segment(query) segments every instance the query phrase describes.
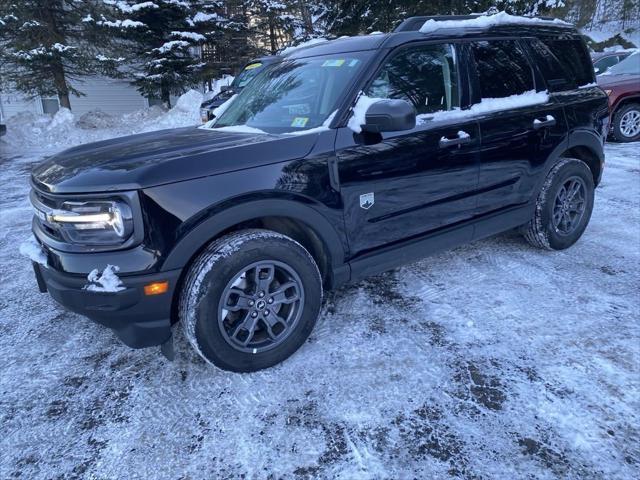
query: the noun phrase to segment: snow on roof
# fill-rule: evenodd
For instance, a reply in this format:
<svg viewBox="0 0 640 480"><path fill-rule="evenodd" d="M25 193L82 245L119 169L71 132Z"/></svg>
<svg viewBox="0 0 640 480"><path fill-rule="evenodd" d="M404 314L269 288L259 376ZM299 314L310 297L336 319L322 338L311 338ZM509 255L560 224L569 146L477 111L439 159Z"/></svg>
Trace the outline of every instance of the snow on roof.
<svg viewBox="0 0 640 480"><path fill-rule="evenodd" d="M280 52L280 55L287 55L299 49L322 43L328 42L329 40L325 38L314 38L295 46L291 46L286 48Z"/></svg>
<svg viewBox="0 0 640 480"><path fill-rule="evenodd" d="M419 31L423 33L430 33L441 29L473 27L480 28L486 28L494 26L503 25L543 24L546 25L552 24L569 25L568 23L558 19L549 20L545 19L529 17L515 16L502 12L492 15L483 15L473 19L457 20L447 20L439 21L432 19L426 21L422 26Z"/></svg>

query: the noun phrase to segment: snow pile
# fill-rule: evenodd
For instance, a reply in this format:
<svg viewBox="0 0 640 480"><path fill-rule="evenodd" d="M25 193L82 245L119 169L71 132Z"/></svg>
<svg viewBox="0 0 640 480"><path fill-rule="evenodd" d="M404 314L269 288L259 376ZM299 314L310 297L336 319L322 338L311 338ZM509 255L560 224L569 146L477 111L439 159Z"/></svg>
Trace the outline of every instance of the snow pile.
<svg viewBox="0 0 640 480"><path fill-rule="evenodd" d="M203 98L202 94L194 90L190 90L178 98L176 106L164 114L148 125L145 126L140 130L145 132L149 131L187 126L192 126L200 124L201 120L200 115L200 108Z"/></svg>
<svg viewBox="0 0 640 480"><path fill-rule="evenodd" d="M476 18L464 20L455 20L437 21L432 19L425 22L419 31L423 33L430 33L438 30L452 28L486 28L501 25L545 24L552 24L569 25L568 23L558 19L548 20L537 18L516 16L510 15L505 12L500 12L493 15L483 15Z"/></svg>
<svg viewBox="0 0 640 480"><path fill-rule="evenodd" d="M35 262L44 266L47 266L47 256L40 245L32 235L29 238L20 244L19 249L20 254L26 256L31 260Z"/></svg>
<svg viewBox="0 0 640 480"><path fill-rule="evenodd" d="M372 98L365 95L361 94L353 108L352 115L348 122L348 127L356 133L362 133L362 125L364 125L366 120L366 113L369 108L372 104L385 99L379 98Z"/></svg>
<svg viewBox="0 0 640 480"><path fill-rule="evenodd" d="M115 137L164 129L200 125L199 109L204 95L191 89L179 98L175 107L167 111L161 107L155 106L126 114L113 116L99 110L86 113L77 120L70 110L62 108L52 118L48 115L37 115L26 111L13 116L6 122L8 131L1 141L16 149L31 146L42 148L49 148L63 146L71 146L108 139Z"/></svg>
<svg viewBox="0 0 640 480"><path fill-rule="evenodd" d="M328 42L329 40L325 38L314 38L301 43L295 46L290 46L281 51L279 55L287 55L292 53L298 50L303 48L308 47L322 43Z"/></svg>
<svg viewBox="0 0 640 480"><path fill-rule="evenodd" d="M213 98L220 93L222 86L228 86L232 84L235 78L234 76L228 75L224 75L222 78L214 80L211 86L211 90L207 91L204 95L203 101L209 100Z"/></svg>
<svg viewBox="0 0 640 480"><path fill-rule="evenodd" d="M119 266L107 265L101 273L96 269L92 270L87 277L89 283L83 287L83 289L94 292L118 292L126 289L117 274L120 269Z"/></svg>

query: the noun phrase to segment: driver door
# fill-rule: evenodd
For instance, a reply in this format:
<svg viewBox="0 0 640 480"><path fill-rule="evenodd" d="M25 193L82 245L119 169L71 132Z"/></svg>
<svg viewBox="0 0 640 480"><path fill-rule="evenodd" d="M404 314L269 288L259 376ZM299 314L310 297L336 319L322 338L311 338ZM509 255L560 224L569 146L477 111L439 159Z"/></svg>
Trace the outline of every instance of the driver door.
<svg viewBox="0 0 640 480"><path fill-rule="evenodd" d="M347 128L339 129L336 144L338 170L346 226L352 257L383 247L438 231L472 218L476 207L475 192L478 184L480 139L478 123L453 112L460 107L461 90L454 46L449 44L428 44L401 48L390 56L379 70L365 92L368 97L403 99L413 104L418 114L417 126L409 131L374 134L369 133L357 134ZM467 240L471 239L471 229L466 229Z"/></svg>

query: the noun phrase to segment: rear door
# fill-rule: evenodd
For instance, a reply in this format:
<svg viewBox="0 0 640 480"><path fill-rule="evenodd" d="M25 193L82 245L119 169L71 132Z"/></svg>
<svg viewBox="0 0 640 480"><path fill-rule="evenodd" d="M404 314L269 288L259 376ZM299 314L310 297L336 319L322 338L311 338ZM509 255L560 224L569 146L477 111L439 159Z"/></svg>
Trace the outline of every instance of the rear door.
<svg viewBox="0 0 640 480"><path fill-rule="evenodd" d="M482 142L481 150L477 215L484 215L527 203L532 199L539 175L552 151L565 141L567 129L562 106L551 97L534 70L523 45L517 40L502 40L476 41L469 44L475 68L473 100L476 106L471 107L480 113L478 117Z"/></svg>
<svg viewBox="0 0 640 480"><path fill-rule="evenodd" d="M426 44L403 47L389 55L363 92L369 97L403 99L413 104L418 114L418 121L414 130L379 134L356 134L347 127L339 129L336 146L340 186L350 247L353 255L426 234L473 217L476 205L474 194L478 181L479 128L476 121L457 115L466 85L461 89L459 67L454 46L450 44Z"/></svg>

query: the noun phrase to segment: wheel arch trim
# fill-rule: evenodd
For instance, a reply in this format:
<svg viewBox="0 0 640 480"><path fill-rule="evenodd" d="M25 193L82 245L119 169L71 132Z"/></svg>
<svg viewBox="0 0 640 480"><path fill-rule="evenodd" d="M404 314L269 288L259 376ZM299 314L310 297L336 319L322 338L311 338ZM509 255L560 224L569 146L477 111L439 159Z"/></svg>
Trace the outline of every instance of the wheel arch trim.
<svg viewBox="0 0 640 480"><path fill-rule="evenodd" d="M316 234L324 244L330 257L330 266L335 270L344 265L345 253L342 242L338 233L326 217L310 206L293 200L275 199L262 199L247 201L230 207L205 218L193 228L176 244L167 257L162 266L163 271L185 267L197 252L217 236L233 227L242 223L267 217L280 217L287 218L304 225Z"/></svg>

